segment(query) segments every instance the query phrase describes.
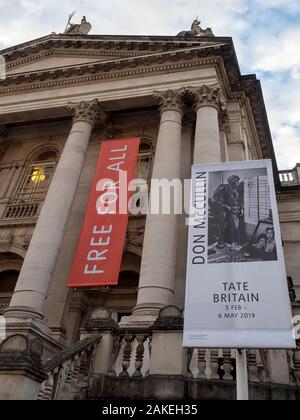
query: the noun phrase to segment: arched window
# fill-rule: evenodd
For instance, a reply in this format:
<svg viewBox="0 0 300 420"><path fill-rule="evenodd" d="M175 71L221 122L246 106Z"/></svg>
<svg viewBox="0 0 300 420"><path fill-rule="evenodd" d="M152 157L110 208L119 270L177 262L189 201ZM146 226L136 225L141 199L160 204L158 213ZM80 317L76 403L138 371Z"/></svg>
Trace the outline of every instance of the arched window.
<svg viewBox="0 0 300 420"><path fill-rule="evenodd" d="M140 178L148 182L150 181L152 167L153 157L153 147L151 143L147 141L142 141L140 148L138 157L137 174L137 178Z"/></svg>
<svg viewBox="0 0 300 420"><path fill-rule="evenodd" d="M0 292L1 294L6 293L13 293L16 285L19 274L19 272L15 270L6 270L8 271L1 272L0 275Z"/></svg>
<svg viewBox="0 0 300 420"><path fill-rule="evenodd" d="M118 290L122 289L123 293L118 296L118 303L120 304L121 300L123 300L121 307L115 309L118 315L118 322L120 322L123 317L130 316L134 307L136 304L138 285L139 287L139 273L133 271L127 270L129 271L121 271L119 277L119 282L118 287L115 291L117 297Z"/></svg>
<svg viewBox="0 0 300 420"><path fill-rule="evenodd" d="M140 212L141 208L143 205L142 203L144 194L148 195L149 189L151 182L152 169L153 157L153 148L152 143L145 140L141 142L138 158L138 162L137 166L136 177L139 181L135 181L135 193L141 193L141 197L135 202L130 204L132 205L131 212L136 215ZM144 180L141 183L140 180Z"/></svg>
<svg viewBox="0 0 300 420"><path fill-rule="evenodd" d="M9 270L1 272L0 273L0 315L2 314L4 310L8 307L16 285L19 276L19 272L16 270Z"/></svg>
<svg viewBox="0 0 300 420"><path fill-rule="evenodd" d="M14 201L15 204L28 204L39 203L44 201L46 195L54 173L58 158L58 154L54 151L49 151L41 153L34 160L28 167L24 178L16 194Z"/></svg>
<svg viewBox="0 0 300 420"><path fill-rule="evenodd" d="M139 273L132 271L122 271L119 276L119 282L118 286L121 288L138 288L139 282Z"/></svg>

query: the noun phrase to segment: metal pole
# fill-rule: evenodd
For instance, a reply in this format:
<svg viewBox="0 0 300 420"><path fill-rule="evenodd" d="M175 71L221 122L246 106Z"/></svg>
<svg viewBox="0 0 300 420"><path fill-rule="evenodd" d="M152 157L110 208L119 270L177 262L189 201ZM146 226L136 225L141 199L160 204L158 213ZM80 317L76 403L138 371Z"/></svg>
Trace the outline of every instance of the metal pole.
<svg viewBox="0 0 300 420"><path fill-rule="evenodd" d="M247 351L245 350L237 350L236 353L236 365L237 387L237 400L240 401L248 401L249 399L249 389L248 380L247 357Z"/></svg>

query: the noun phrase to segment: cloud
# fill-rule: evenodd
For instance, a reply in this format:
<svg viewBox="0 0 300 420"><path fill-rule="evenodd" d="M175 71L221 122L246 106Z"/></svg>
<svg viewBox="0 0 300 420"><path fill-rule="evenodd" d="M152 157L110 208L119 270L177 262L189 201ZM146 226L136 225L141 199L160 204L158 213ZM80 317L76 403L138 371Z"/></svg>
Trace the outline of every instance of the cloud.
<svg viewBox="0 0 300 420"><path fill-rule="evenodd" d="M295 12L300 11L300 7L299 0L254 0L255 5L254 7L258 6L261 9L265 9L276 8L281 10L282 11L291 13Z"/></svg>
<svg viewBox="0 0 300 420"><path fill-rule="evenodd" d="M296 162L300 163L299 157L299 153L295 155L295 150L299 150L300 140L299 131L296 127L288 126L281 126L277 132L275 141L274 142L275 152L276 150L278 164L280 168L285 169L290 169L294 167Z"/></svg>
<svg viewBox="0 0 300 420"><path fill-rule="evenodd" d="M89 0L39 0L0 0L1 13L0 20L0 48L4 48L49 34L54 31L60 33L64 31L69 13L73 10L79 11L73 21L78 21L84 14L93 25L93 34L153 35L175 35L180 31L189 29L192 21L198 16L204 28L211 27L216 35L233 37L242 72L246 74L255 72L261 80L264 93L279 166L285 168L300 161L300 108L298 96L300 89L300 51L299 47L300 31L300 0L294 0L127 0L93 1Z"/></svg>

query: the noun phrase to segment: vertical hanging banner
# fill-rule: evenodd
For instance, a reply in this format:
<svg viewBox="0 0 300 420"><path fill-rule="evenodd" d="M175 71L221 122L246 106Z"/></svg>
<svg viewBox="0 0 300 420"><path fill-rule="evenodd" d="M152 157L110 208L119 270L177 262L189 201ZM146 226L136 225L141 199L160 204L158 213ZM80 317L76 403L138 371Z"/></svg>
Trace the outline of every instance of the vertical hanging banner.
<svg viewBox="0 0 300 420"><path fill-rule="evenodd" d="M125 241L129 215L128 204L132 194L128 190L129 184L135 177L140 142L139 138L123 139L106 141L102 143L86 215L76 255L74 261L68 287L81 287L110 286L117 285L118 281Z"/></svg>
<svg viewBox="0 0 300 420"><path fill-rule="evenodd" d="M265 348L286 349L296 348L292 330L292 317L275 191L272 165L271 161L253 161L251 162L238 162L214 165L197 165L193 167L192 174L191 208L190 217L186 301L185 308L184 347L203 348Z"/></svg>

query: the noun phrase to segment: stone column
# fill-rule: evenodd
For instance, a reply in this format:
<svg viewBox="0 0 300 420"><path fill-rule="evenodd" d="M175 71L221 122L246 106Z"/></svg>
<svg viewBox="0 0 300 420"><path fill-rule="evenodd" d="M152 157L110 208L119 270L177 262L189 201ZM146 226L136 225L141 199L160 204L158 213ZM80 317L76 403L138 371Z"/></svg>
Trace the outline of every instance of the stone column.
<svg viewBox="0 0 300 420"><path fill-rule="evenodd" d="M52 181L47 195L27 253L20 274L9 308L5 312L5 317L9 319L23 318L42 320L44 305L51 279L62 242L84 161L86 151L94 124L99 115L98 99L94 101L68 105L75 113L72 128L66 143Z"/></svg>
<svg viewBox="0 0 300 420"><path fill-rule="evenodd" d="M219 112L225 108L225 101L222 95L220 87L211 87L204 85L200 89L193 88L189 88L189 91L193 94L195 101L195 108L197 115L196 131L195 136L194 164L208 164L221 162L221 148L220 141L219 118Z"/></svg>
<svg viewBox="0 0 300 420"><path fill-rule="evenodd" d="M169 305L172 301L174 294L174 285L176 256L177 234L177 224L178 216L174 214L164 215L155 215L149 214L147 218L143 253L137 304L133 315L144 315L157 316L160 309L165 306ZM161 109L161 119L159 131L152 179L157 180L166 179L170 181L176 180L181 178L181 147L182 125L183 106L182 99L182 91L168 91L155 94L160 101Z"/></svg>
<svg viewBox="0 0 300 420"><path fill-rule="evenodd" d="M182 311L178 308L174 306L169 306L161 310L155 324L151 327L152 335L152 340L150 360L149 373L145 380L144 395L144 399L163 400L176 399L181 401L184 397L184 377L187 372L188 363L187 358L187 351L182 347L183 333L183 327L184 321L182 315Z"/></svg>
<svg viewBox="0 0 300 420"><path fill-rule="evenodd" d="M188 227L186 223L186 214L184 211L183 214L178 216L178 235L177 244L176 263L175 286L175 294L173 304L179 307L184 307L184 303L186 284L187 251L188 237ZM185 109L185 114L183 119L182 140L181 174L182 183L191 179L191 168L193 160L195 126L195 116L193 111L189 113ZM186 183L185 192L185 205L188 210L190 191Z"/></svg>

